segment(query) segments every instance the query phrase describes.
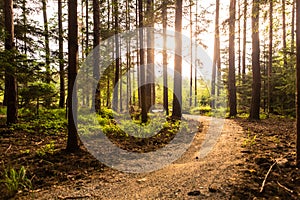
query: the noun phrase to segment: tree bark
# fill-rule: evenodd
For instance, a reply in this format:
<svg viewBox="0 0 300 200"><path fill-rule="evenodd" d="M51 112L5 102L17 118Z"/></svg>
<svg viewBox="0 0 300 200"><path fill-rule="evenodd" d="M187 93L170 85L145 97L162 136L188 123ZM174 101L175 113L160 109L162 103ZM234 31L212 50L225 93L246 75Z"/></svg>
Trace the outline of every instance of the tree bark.
<svg viewBox="0 0 300 200"><path fill-rule="evenodd" d="M168 96L168 55L166 50L167 48L167 31L166 33L167 25L167 0L163 0L162 10L163 34L163 86L164 84L163 93L163 103L165 111L167 116L169 115Z"/></svg>
<svg viewBox="0 0 300 200"><path fill-rule="evenodd" d="M182 29L182 0L176 0L175 17L175 48L174 69L174 85L173 102L172 117L175 119L180 119L182 116L182 64L182 34L181 36Z"/></svg>
<svg viewBox="0 0 300 200"><path fill-rule="evenodd" d="M268 107L268 112L271 113L273 112L272 105L272 88L271 83L272 77L272 73L273 55L273 0L270 0L270 6L269 4L270 9L269 16L269 51L268 68L268 87L268 95L267 93L268 99L267 97L268 101L267 103Z"/></svg>
<svg viewBox="0 0 300 200"><path fill-rule="evenodd" d="M212 75L211 96L212 98L211 107L214 108L216 107L215 103L216 83L216 79L217 65L220 59L220 43L219 20L220 2L220 0L216 0L216 7L215 24L215 28L214 47L214 51L213 62Z"/></svg>
<svg viewBox="0 0 300 200"><path fill-rule="evenodd" d="M286 0L282 0L282 25L283 33L282 37L283 41L283 55L284 67L286 70L287 66L287 51L286 34L286 10L285 12L286 6Z"/></svg>
<svg viewBox="0 0 300 200"><path fill-rule="evenodd" d="M230 111L229 116L232 117L236 116L237 112L236 93L236 87L235 68L235 22L236 0L231 0L230 2L230 6L229 11L230 9L229 28L229 70L228 79L229 99L229 105Z"/></svg>
<svg viewBox="0 0 300 200"><path fill-rule="evenodd" d="M58 0L58 17L59 35L59 66L60 84L60 95L59 106L60 108L64 108L65 104L65 77L64 64L63 45L64 41L63 36L62 17L62 0Z"/></svg>
<svg viewBox="0 0 300 200"><path fill-rule="evenodd" d="M69 30L68 37L68 51L69 55L68 60L68 101L68 131L67 148L66 146L67 151L72 152L79 150L78 136L76 124L77 120L77 106L78 102L77 95L77 91L76 79L78 67L78 33L77 10L77 0L68 0L68 32Z"/></svg>
<svg viewBox="0 0 300 200"><path fill-rule="evenodd" d="M99 56L100 51L99 53L100 46L99 48L100 40L100 9L99 0L93 0L93 20L94 24L93 37L94 35L93 42L93 48L94 46L93 55L93 77L97 82L97 86L96 84L94 89L93 87L93 101L92 105L94 106L96 112L99 113L101 108L100 95L100 82L99 77L100 79L99 66L99 61L100 63Z"/></svg>
<svg viewBox="0 0 300 200"><path fill-rule="evenodd" d="M141 102L140 103L142 111L141 112L142 123L146 123L148 119L147 118L147 114L146 95L145 79L146 80L145 74L146 70L145 69L145 65L144 38L144 32L143 28L144 26L143 19L144 21L143 10L143 0L138 0L139 20L139 50L140 54L139 55L140 61L139 65L140 71L139 75L140 81L140 93L141 95L140 100Z"/></svg>
<svg viewBox="0 0 300 200"><path fill-rule="evenodd" d="M252 11L252 71L253 75L252 92L251 106L250 110L250 114L249 119L259 120L260 106L260 96L261 84L260 63L260 52L259 31L259 0L253 0Z"/></svg>
<svg viewBox="0 0 300 200"><path fill-rule="evenodd" d="M17 98L17 84L15 72L14 51L15 47L14 46L14 30L13 9L13 1L11 0L6 0L4 1L5 27L6 34L5 41L5 49L11 57L11 61L9 65L8 63L5 68L5 87L6 93L7 115L7 119L6 124L9 125L13 124L17 122L18 103Z"/></svg>
<svg viewBox="0 0 300 200"><path fill-rule="evenodd" d="M300 104L300 0L296 0L296 45L297 59L297 63L296 67L297 71L297 81L296 86L297 84L296 101L296 107L297 123L296 121L297 126L297 130L296 149L297 154L296 159L296 164L299 168L300 166L300 106L299 108Z"/></svg>
<svg viewBox="0 0 300 200"><path fill-rule="evenodd" d="M47 4L46 0L42 0L42 9L43 13L44 29L45 47L45 58L46 78L46 83L50 83L51 81L51 77L50 60L50 55L49 38L49 30L48 26L47 9Z"/></svg>

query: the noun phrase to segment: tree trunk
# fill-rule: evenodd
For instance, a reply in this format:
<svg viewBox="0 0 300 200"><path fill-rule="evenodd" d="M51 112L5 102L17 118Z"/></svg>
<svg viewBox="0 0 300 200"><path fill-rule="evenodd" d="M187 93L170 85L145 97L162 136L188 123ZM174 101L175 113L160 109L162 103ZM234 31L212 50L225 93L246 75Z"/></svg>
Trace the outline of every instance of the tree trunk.
<svg viewBox="0 0 300 200"><path fill-rule="evenodd" d="M273 112L272 105L272 86L271 87L272 72L273 54L273 0L270 0L270 4L269 9L270 9L269 16L269 51L268 68L268 87L268 95L267 93L268 99L267 97L268 101L267 103L268 107L268 112L271 113Z"/></svg>
<svg viewBox="0 0 300 200"><path fill-rule="evenodd" d="M286 0L282 0L282 23L283 33L282 37L283 41L283 55L284 67L286 70L287 66L287 51L286 36L286 13L285 9L286 5Z"/></svg>
<svg viewBox="0 0 300 200"><path fill-rule="evenodd" d="M175 17L175 49L174 70L174 87L173 100L172 117L175 119L180 119L182 116L182 64L182 34L181 36L182 28L182 0L176 0Z"/></svg>
<svg viewBox="0 0 300 200"><path fill-rule="evenodd" d="M189 102L189 106L192 107L193 87L193 39L192 41L193 35L193 20L192 9L193 1L191 0L189 2L190 21L190 52L191 57L190 58L190 87Z"/></svg>
<svg viewBox="0 0 300 200"><path fill-rule="evenodd" d="M46 83L50 83L51 82L51 78L50 59L50 55L49 38L48 22L47 13L47 4L46 0L42 0L42 8L43 14L44 28L45 46L45 58L46 78ZM48 101L47 105L49 103Z"/></svg>
<svg viewBox="0 0 300 200"><path fill-rule="evenodd" d="M212 98L211 107L214 108L216 107L215 102L215 96L216 82L216 78L217 64L220 59L219 57L220 55L220 41L219 36L220 38L219 27L219 18L220 4L220 0L216 0L216 7L215 24L215 29L214 46L214 51L213 62L212 75L211 96Z"/></svg>
<svg viewBox="0 0 300 200"><path fill-rule="evenodd" d="M229 28L229 70L228 79L229 99L229 104L230 112L229 116L232 117L232 116L236 116L237 112L236 93L236 87L235 68L235 12L236 2L235 0L231 0L230 2L230 6L229 11L230 9Z"/></svg>
<svg viewBox="0 0 300 200"><path fill-rule="evenodd" d="M13 1L11 0L6 0L4 1L5 23L5 29L6 33L5 42L5 49L9 54L11 57L12 62L11 63L6 65L5 70L5 87L6 93L7 115L7 119L6 124L8 125L13 124L17 122L17 114L18 110L17 103L18 105L17 96L17 83L15 74L14 55L14 30L13 9Z"/></svg>
<svg viewBox="0 0 300 200"><path fill-rule="evenodd" d="M120 57L119 53L120 53L118 30L119 25L118 6L118 0L113 0L113 12L114 20L115 44L115 78L114 82L113 99L113 110L117 111L118 109L118 103L119 99L118 95L119 87L119 82L118 84L120 77Z"/></svg>
<svg viewBox="0 0 300 200"><path fill-rule="evenodd" d="M60 108L64 108L65 104L65 77L64 64L63 45L63 36L62 17L62 0L58 0L58 17L59 35L59 66L60 84L60 95L59 106Z"/></svg>
<svg viewBox="0 0 300 200"><path fill-rule="evenodd" d="M291 54L290 59L291 57L291 61L292 63L294 59L295 49L295 4L296 0L293 0L292 5L293 3L292 8L292 20L291 24L292 22L291 27Z"/></svg>
<svg viewBox="0 0 300 200"><path fill-rule="evenodd" d="M244 19L243 26L243 45L242 62L242 84L245 85L245 81L246 67L246 52L247 36L247 10L248 5L247 0L244 0L244 16L243 21Z"/></svg>
<svg viewBox="0 0 300 200"><path fill-rule="evenodd" d="M154 28L154 20L153 22L154 16L154 0L147 0L147 15L146 13L147 19L147 27L151 28L147 30L147 45L148 46L147 51L147 82L150 84L147 84L147 93L149 94L149 98L147 98L147 112L151 107L151 106L155 104L155 88L154 79L155 75L154 64L154 33L152 29Z"/></svg>
<svg viewBox="0 0 300 200"><path fill-rule="evenodd" d="M197 61L198 63L198 46L197 44L198 34L195 34L195 39L196 43L195 48L195 62L194 79L194 106L197 107L197 72L198 74L197 70L197 67L201 67L196 65L198 65ZM196 9L195 26L196 31L198 27L198 0L196 0Z"/></svg>
<svg viewBox="0 0 300 200"><path fill-rule="evenodd" d="M69 0L68 3L68 51L69 55L68 60L68 99L67 97L68 105L68 128L67 151L72 152L77 151L79 148L78 138L76 125L77 119L77 107L78 101L77 97L76 82L75 82L77 74L78 64L78 33L77 10L77 0Z"/></svg>
<svg viewBox="0 0 300 200"><path fill-rule="evenodd" d="M251 106L250 110L250 114L249 119L259 120L260 106L261 79L260 68L260 51L259 30L259 0L253 0L252 11L252 71L253 75L252 92Z"/></svg>
<svg viewBox="0 0 300 200"><path fill-rule="evenodd" d="M99 77L100 79L99 68L99 61L100 63L99 56L100 51L99 53L100 46L99 48L100 40L100 13L99 0L93 0L93 20L94 24L93 37L94 35L93 42L93 48L94 46L93 55L93 77L97 82L97 86L96 84L94 89L93 87L93 98L92 105L94 106L96 113L99 113L100 111L101 106L100 97L100 82Z"/></svg>
<svg viewBox="0 0 300 200"><path fill-rule="evenodd" d="M140 81L140 92L141 96L140 98L141 102L140 103L142 111L141 110L142 119L142 123L146 123L147 121L147 114L146 95L145 78L146 80L145 74L146 70L145 70L144 45L144 33L143 26L144 28L143 19L144 21L143 12L143 0L138 0L139 18L139 49L140 55L139 53L140 61L139 65L140 71L139 75Z"/></svg>
<svg viewBox="0 0 300 200"><path fill-rule="evenodd" d="M297 126L297 130L296 149L297 154L296 159L296 164L299 168L300 166L300 106L299 108L300 104L300 0L296 0L296 43L297 61L297 67L296 65L297 71L297 84L296 101L296 105L297 123L296 121Z"/></svg>
<svg viewBox="0 0 300 200"><path fill-rule="evenodd" d="M163 2L162 9L163 35L163 86L164 84L163 93L163 103L165 111L167 116L169 115L168 96L168 55L166 50L167 48L167 26L167 0L164 0Z"/></svg>

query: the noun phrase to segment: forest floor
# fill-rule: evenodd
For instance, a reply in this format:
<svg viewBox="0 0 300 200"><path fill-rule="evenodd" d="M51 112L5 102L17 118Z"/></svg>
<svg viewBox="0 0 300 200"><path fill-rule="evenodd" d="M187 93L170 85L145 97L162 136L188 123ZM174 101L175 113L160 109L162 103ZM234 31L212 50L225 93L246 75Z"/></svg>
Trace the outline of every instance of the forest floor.
<svg viewBox="0 0 300 200"><path fill-rule="evenodd" d="M179 160L160 170L148 173L138 174L125 173L109 168L102 164L87 152L83 150L75 154L69 154L64 151L66 140L66 134L41 135L41 133L28 133L20 131L10 131L4 126L0 126L0 171L4 171L3 167L12 166L17 169L24 165L28 171L28 175L32 181L33 187L31 191L20 191L11 199L219 199L300 199L300 170L295 167L295 120L286 118L274 117L256 122L251 122L245 119L226 119L221 135L211 152L205 158L198 158L199 150L208 130L209 118L201 116L202 130L196 134L193 142L189 149ZM8 199L7 192L3 183L0 183L0 199ZM54 141L55 148L51 148L51 141ZM43 150L48 147L46 154L42 154ZM263 184L263 191L260 192Z"/></svg>

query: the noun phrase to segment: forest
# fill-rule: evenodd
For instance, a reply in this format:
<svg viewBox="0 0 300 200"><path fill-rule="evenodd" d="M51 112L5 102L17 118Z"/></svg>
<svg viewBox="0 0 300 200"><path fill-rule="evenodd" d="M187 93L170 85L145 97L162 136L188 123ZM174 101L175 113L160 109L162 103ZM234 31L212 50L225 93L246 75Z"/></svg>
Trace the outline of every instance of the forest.
<svg viewBox="0 0 300 200"><path fill-rule="evenodd" d="M300 199L300 8L300 0L231 0L225 1L171 0L2 0L0 7L0 199Z"/></svg>

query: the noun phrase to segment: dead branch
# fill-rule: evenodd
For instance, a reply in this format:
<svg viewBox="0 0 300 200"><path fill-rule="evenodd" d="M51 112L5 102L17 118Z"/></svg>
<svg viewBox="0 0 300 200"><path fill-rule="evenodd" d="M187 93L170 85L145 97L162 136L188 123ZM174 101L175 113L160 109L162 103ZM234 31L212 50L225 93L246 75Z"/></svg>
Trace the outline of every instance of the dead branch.
<svg viewBox="0 0 300 200"><path fill-rule="evenodd" d="M12 146L11 143L7 149L4 154L6 154L11 148Z"/></svg>
<svg viewBox="0 0 300 200"><path fill-rule="evenodd" d="M290 189L281 184L277 181L277 184L282 188L291 193L293 193L293 190Z"/></svg>
<svg viewBox="0 0 300 200"><path fill-rule="evenodd" d="M265 177L260 190L260 194L264 189L264 188L267 178L271 171L274 166L277 162L275 161L270 167Z"/></svg>

